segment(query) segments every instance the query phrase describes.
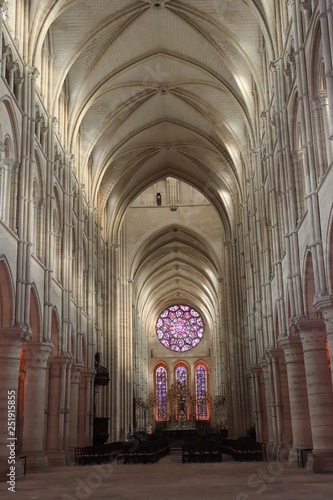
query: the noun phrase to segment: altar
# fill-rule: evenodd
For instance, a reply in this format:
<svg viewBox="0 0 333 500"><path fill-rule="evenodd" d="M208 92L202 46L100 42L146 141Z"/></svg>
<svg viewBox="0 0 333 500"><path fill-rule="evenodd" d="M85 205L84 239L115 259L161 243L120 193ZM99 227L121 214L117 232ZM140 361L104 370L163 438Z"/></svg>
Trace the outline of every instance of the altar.
<svg viewBox="0 0 333 500"><path fill-rule="evenodd" d="M168 439L178 441L180 442L197 436L197 430L194 426L188 425L185 424L184 426L180 427L178 422L173 425L167 426L169 427L165 429L164 428L162 432L166 433Z"/></svg>

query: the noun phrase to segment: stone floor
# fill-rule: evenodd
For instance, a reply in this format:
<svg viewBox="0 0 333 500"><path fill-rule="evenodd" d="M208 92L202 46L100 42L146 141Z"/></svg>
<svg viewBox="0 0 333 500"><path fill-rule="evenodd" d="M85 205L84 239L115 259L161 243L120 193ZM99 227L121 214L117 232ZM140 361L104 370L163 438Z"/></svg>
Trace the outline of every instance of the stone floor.
<svg viewBox="0 0 333 500"><path fill-rule="evenodd" d="M181 455L171 454L155 464L147 465L124 465L115 463L97 466L55 468L46 473L31 474L16 483L16 494L19 499L44 500L58 499L63 500L113 499L158 500L215 499L252 500L264 499L295 500L299 498L313 500L329 500L333 498L333 474L309 474L304 469L291 468L287 465L275 462L259 463L243 463L231 461L228 456L223 456L223 463L181 464ZM0 482L0 499L16 498L7 489L8 485Z"/></svg>

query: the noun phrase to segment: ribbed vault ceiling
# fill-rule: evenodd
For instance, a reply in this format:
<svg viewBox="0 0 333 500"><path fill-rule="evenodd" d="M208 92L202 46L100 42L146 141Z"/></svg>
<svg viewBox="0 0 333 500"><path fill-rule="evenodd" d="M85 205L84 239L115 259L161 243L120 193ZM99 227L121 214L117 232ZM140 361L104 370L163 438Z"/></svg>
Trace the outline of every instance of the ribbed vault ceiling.
<svg viewBox="0 0 333 500"><path fill-rule="evenodd" d="M273 0L57 0L32 0L32 25L28 48L30 63L39 67L42 46L46 43L54 55L51 114L57 116L59 96L65 87L68 98L68 127L66 142L69 152L74 151L76 142L80 136L80 181L86 185L89 202L97 207L98 221L103 226L105 239L116 243L120 224L127 209L139 193L159 180L169 176L185 181L203 193L219 213L226 238L231 237L237 212L243 199L245 152L250 142L255 143L255 112L253 88L264 103L261 51L264 45L269 60L274 59L274 33L270 24L274 15ZM148 246L133 274L142 273L137 282L138 289L161 285L153 263L162 259L168 277L174 278L174 271L169 269L169 259L159 250ZM207 285L206 302L214 302L220 271L215 268L215 283L202 273L195 286L203 279ZM192 274L196 276L193 253L183 270L192 265ZM148 273L144 263L149 254L152 267ZM204 251L197 250L201 256L196 262L208 259ZM209 258L212 268L214 259L210 254ZM176 289L171 287L167 295Z"/></svg>

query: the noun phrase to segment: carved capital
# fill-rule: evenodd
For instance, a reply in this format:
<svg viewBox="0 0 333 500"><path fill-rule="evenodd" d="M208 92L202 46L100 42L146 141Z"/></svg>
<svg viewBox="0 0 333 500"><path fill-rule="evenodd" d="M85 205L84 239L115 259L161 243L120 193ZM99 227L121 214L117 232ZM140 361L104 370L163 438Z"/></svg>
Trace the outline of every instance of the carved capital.
<svg viewBox="0 0 333 500"><path fill-rule="evenodd" d="M30 337L30 333L25 330L21 327L14 327L10 328L0 328L0 357L13 358L19 357L22 345L25 341L29 341Z"/></svg>
<svg viewBox="0 0 333 500"><path fill-rule="evenodd" d="M278 71L278 70L280 66L280 60L278 59L271 61L269 68L272 72L274 72Z"/></svg>
<svg viewBox="0 0 333 500"><path fill-rule="evenodd" d="M7 1L5 0L0 0L0 14L6 14L8 9L7 5Z"/></svg>
<svg viewBox="0 0 333 500"><path fill-rule="evenodd" d="M259 361L259 364L262 370L265 379L266 378L268 377L268 363L267 359L263 359Z"/></svg>
<svg viewBox="0 0 333 500"><path fill-rule="evenodd" d="M283 358L283 352L282 348L271 348L267 353L270 357L273 362L277 362L282 356Z"/></svg>
<svg viewBox="0 0 333 500"><path fill-rule="evenodd" d="M314 304L315 308L321 313L325 322L327 330L331 332L332 330L333 332L333 297L330 295L325 295L327 296L315 297Z"/></svg>
<svg viewBox="0 0 333 500"><path fill-rule="evenodd" d="M284 351L285 356L286 364L290 363L294 363L303 361L303 349L301 339L297 336L293 336L291 337L287 337L278 341L280 345Z"/></svg>
<svg viewBox="0 0 333 500"><path fill-rule="evenodd" d="M309 318L304 316L300 317L291 318L291 328L295 333L300 334L306 332L314 332L325 331L325 324L322 318L318 317L319 318Z"/></svg>
<svg viewBox="0 0 333 500"><path fill-rule="evenodd" d="M29 74L29 75L32 79L36 80L40 74L37 68L35 67L31 67L29 68L30 70L28 74Z"/></svg>
<svg viewBox="0 0 333 500"><path fill-rule="evenodd" d="M54 372L60 374L62 370L66 368L67 366L72 364L72 357L69 355L64 355L54 356L50 356L49 361L50 369Z"/></svg>
<svg viewBox="0 0 333 500"><path fill-rule="evenodd" d="M25 344L24 344L22 348L25 354L26 358L26 368L39 369L46 369L48 362L49 357L51 352L53 348L53 344L50 342L45 342L41 343L37 342L30 342Z"/></svg>
<svg viewBox="0 0 333 500"><path fill-rule="evenodd" d="M301 331L300 334L301 339L304 353L311 351L326 350L326 332L324 328L320 330L313 330Z"/></svg>
<svg viewBox="0 0 333 500"><path fill-rule="evenodd" d="M71 376L71 383L76 384L78 384L80 379L81 372L83 371L84 367L83 365L75 364L72 365Z"/></svg>

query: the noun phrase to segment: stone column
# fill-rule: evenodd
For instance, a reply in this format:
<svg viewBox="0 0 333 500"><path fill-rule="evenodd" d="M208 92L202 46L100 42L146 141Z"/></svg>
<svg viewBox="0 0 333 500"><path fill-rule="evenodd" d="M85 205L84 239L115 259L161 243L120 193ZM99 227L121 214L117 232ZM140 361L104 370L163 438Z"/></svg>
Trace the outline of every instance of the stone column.
<svg viewBox="0 0 333 500"><path fill-rule="evenodd" d="M269 366L266 360L259 363L262 368L264 384L265 398L266 403L265 407L267 418L267 451L268 455L272 455L273 451L275 439L274 439L276 432L276 427L275 408L273 405L271 380L271 375L270 371ZM272 423L274 419L274 424Z"/></svg>
<svg viewBox="0 0 333 500"><path fill-rule="evenodd" d="M7 12L7 2L4 0L0 0L0 73L1 75L2 67L2 49L3 51L2 43L3 23L3 14Z"/></svg>
<svg viewBox="0 0 333 500"><path fill-rule="evenodd" d="M332 51L330 38L329 19L327 6L327 2L324 0L319 0L320 14L319 18L320 20L321 34L323 51L325 67L325 77L329 102L330 133L329 136L330 140L333 140L333 79L332 56Z"/></svg>
<svg viewBox="0 0 333 500"><path fill-rule="evenodd" d="M80 377L79 383L78 400L78 429L77 442L78 446L86 446L92 444L92 440L91 431L93 419L92 397L92 382L94 378L94 372L88 371L82 371Z"/></svg>
<svg viewBox="0 0 333 500"><path fill-rule="evenodd" d="M48 403L47 436L47 441L46 446L48 459L50 464L62 466L69 464L69 459L67 455L64 436L64 419L66 411L65 404L66 396L65 394L67 385L66 381L67 367L69 360L69 356L63 355L61 356L51 356L49 359L49 380Z"/></svg>
<svg viewBox="0 0 333 500"><path fill-rule="evenodd" d="M297 466L297 449L303 449L312 448L312 436L310 423L309 406L305 373L302 345L298 336L285 338L280 340L279 343L284 350L287 370L291 419L293 439L293 445L289 455L289 463Z"/></svg>
<svg viewBox="0 0 333 500"><path fill-rule="evenodd" d="M74 450L77 445L78 437L78 411L79 389L80 374L83 369L83 365L73 365L71 372L70 395L69 422L69 426L68 447L70 459L73 461L74 459Z"/></svg>
<svg viewBox="0 0 333 500"><path fill-rule="evenodd" d="M253 371L255 378L255 385L257 405L257 414L258 428L256 428L257 440L260 442L264 442L266 439L266 422L265 415L263 407L264 406L263 401L260 378L262 377L262 369L258 366L254 366Z"/></svg>
<svg viewBox="0 0 333 500"><path fill-rule="evenodd" d="M313 444L313 453L308 457L307 468L310 472L333 472L333 399L332 386L327 357L325 324L322 319L316 320L309 320L306 319L297 321L297 326L302 342L303 348L308 397L309 401L310 416Z"/></svg>
<svg viewBox="0 0 333 500"><path fill-rule="evenodd" d="M48 466L48 461L43 446L45 395L46 373L47 365L49 356L53 347L52 343L45 342L41 343L37 342L30 342L22 346L26 357L26 379L25 406L23 430L23 445L21 455L27 457L27 471L34 471L47 470Z"/></svg>
<svg viewBox="0 0 333 500"><path fill-rule="evenodd" d="M286 451L291 447L292 441L292 436L290 412L290 407L286 369L283 351L282 349L271 349L270 353L272 361L272 366L274 382L275 401L277 424L278 445L277 450L277 457L279 457L281 451L284 459Z"/></svg>
<svg viewBox="0 0 333 500"><path fill-rule="evenodd" d="M8 460L10 449L6 446L11 442L15 443L16 439L16 422L18 395L19 362L22 343L25 337L24 332L18 328L9 328L5 330L1 329L0 334L0 364L1 368L0 389L0 413L1 417L0 422L0 481L8 481L9 467ZM9 405L14 419L10 426L8 426L9 414ZM8 438L14 438L9 441ZM11 408L15 405L15 409Z"/></svg>

